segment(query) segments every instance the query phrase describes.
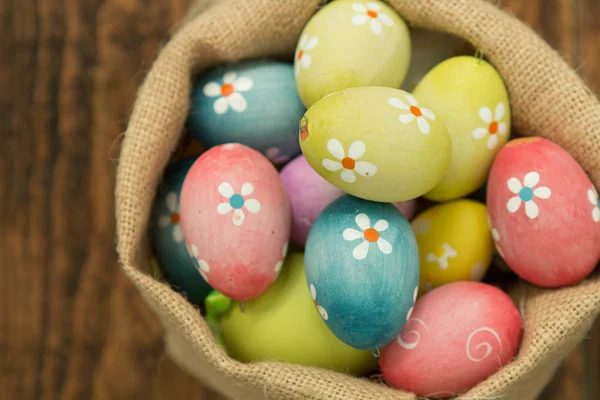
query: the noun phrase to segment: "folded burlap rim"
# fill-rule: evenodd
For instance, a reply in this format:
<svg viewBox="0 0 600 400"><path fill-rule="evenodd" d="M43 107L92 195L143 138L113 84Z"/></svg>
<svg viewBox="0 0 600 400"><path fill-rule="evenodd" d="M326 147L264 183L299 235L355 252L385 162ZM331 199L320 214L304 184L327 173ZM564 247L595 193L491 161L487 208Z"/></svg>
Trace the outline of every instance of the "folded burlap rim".
<svg viewBox="0 0 600 400"><path fill-rule="evenodd" d="M242 364L228 357L222 348L217 345L199 312L181 296L148 274L144 245L153 197L163 171L174 151L181 136L188 111L192 76L206 67L226 62L265 57L291 57L302 28L319 6L319 0L200 0L186 21L162 51L140 89L123 143L118 168L116 191L117 247L122 268L160 318L166 330L167 350L174 359L209 386L232 398L245 399L414 399L414 395L389 388L382 384L329 371L272 362ZM514 126L525 134L545 137L559 144L573 155L589 174L596 186L600 186L600 104L572 69L542 40L520 21L483 0L389 0L389 4L413 26L450 33L463 38L484 51L485 55L501 73L510 93ZM516 300L524 316L524 335L521 349L515 360L459 398L464 399L534 399L549 380L560 362L584 336L600 309L600 277L595 276L578 285L557 290L544 290L525 284L519 286Z"/></svg>

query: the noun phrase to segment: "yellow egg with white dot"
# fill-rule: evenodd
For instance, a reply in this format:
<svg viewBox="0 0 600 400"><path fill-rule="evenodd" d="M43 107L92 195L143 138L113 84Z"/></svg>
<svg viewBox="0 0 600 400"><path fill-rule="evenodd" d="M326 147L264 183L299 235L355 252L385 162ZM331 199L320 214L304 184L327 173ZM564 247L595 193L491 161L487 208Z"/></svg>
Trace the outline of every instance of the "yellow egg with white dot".
<svg viewBox="0 0 600 400"><path fill-rule="evenodd" d="M415 218L411 224L414 233L418 243L420 259L420 293L424 293L432 289L448 283L459 281L481 281L490 265L492 260L494 249L485 205L472 200L462 199L438 205L426 210Z"/></svg>

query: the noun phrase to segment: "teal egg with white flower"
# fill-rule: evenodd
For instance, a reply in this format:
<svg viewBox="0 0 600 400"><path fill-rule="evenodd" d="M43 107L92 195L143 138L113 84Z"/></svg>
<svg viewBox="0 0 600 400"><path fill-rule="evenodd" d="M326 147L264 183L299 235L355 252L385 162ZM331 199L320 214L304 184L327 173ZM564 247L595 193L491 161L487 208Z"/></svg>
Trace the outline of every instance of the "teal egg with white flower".
<svg viewBox="0 0 600 400"><path fill-rule="evenodd" d="M328 327L341 341L357 349L371 349L375 352L396 337L410 316L418 293L419 277L419 254L416 240L409 223L392 204L373 202L346 195L331 203L317 218L308 236L305 251L305 271L310 292L317 310Z"/></svg>
<svg viewBox="0 0 600 400"><path fill-rule="evenodd" d="M196 80L191 96L191 107L187 123L193 137L208 147L235 142L243 144L257 150L276 164L283 164L300 153L297 137L298 123L305 110L296 90L293 64L270 60L255 60L220 66L206 71Z"/></svg>
<svg viewBox="0 0 600 400"><path fill-rule="evenodd" d="M176 162L167 169L158 190L153 208L151 223L151 241L155 256L167 279L175 289L185 296L193 304L200 305L204 304L204 299L212 289L201 276L187 250L182 232L179 209L181 189L187 173L197 157L191 157Z"/></svg>

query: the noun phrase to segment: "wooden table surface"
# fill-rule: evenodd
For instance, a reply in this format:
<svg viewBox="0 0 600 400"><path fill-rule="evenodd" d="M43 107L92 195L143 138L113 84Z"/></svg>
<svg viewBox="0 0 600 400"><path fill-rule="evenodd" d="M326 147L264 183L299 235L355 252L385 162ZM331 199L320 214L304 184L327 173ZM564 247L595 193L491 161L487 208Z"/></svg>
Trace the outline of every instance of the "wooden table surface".
<svg viewBox="0 0 600 400"><path fill-rule="evenodd" d="M189 0L0 0L0 226L0 399L164 399L203 399L216 398L165 356L159 323L117 266L115 249L114 180L119 135L124 131L137 88L175 23L184 15ZM532 26L577 69L595 92L600 94L600 2L596 0L501 0L501 5ZM600 368L591 361L600 355L600 326L597 322L589 338L570 356L542 397L546 399L591 400L600 398Z"/></svg>

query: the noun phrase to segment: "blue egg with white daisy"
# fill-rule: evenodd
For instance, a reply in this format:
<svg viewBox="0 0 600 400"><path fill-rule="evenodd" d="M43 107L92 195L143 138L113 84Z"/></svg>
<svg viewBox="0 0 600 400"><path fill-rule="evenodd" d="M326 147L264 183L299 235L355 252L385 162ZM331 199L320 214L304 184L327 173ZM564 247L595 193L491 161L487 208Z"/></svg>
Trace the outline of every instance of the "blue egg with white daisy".
<svg viewBox="0 0 600 400"><path fill-rule="evenodd" d="M409 223L397 208L390 204L369 201L346 195L331 203L318 217L311 229L305 246L305 270L309 290L317 310L330 330L344 343L361 350L370 349L377 354L379 348L393 340L399 333L411 315L418 292L419 276L419 254L416 240Z"/></svg>
<svg viewBox="0 0 600 400"><path fill-rule="evenodd" d="M206 71L196 80L191 97L191 107L188 123L192 136L208 147L234 142L246 145L262 153L275 164L283 164L300 153L298 138L298 124L305 111L296 89L293 64L284 62L269 60L255 60L220 66Z"/></svg>
<svg viewBox="0 0 600 400"><path fill-rule="evenodd" d="M177 291L184 295L193 304L202 305L205 298L212 289L201 276L200 269L194 262L187 249L183 236L180 220L179 204L181 191L185 177L197 157L193 156L179 161L169 166L165 172L163 180L159 186L153 207L151 223L151 241L156 259L167 279Z"/></svg>

